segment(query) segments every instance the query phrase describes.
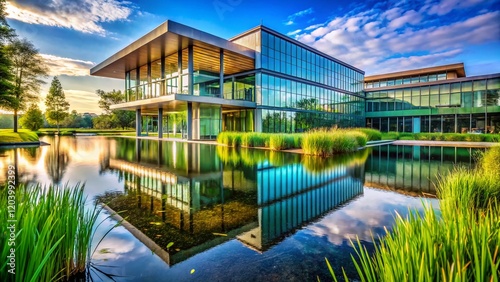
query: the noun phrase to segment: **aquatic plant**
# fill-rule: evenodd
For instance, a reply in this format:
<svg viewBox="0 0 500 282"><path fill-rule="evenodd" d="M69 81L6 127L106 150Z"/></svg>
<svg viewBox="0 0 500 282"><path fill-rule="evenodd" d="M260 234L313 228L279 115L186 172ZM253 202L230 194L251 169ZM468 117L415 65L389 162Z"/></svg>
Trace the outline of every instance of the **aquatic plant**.
<svg viewBox="0 0 500 282"><path fill-rule="evenodd" d="M16 227L15 239L16 281L51 281L70 278L68 277L85 271L90 262L90 248L94 225L100 210L96 205L85 209L86 199L83 192L83 185L77 185L73 187L59 187L55 186L43 187L39 185L31 186L19 185L15 190L15 198L16 208L15 213ZM0 236L2 257L7 257L11 247L7 242L7 236ZM3 260L0 269L1 276L7 275L7 261ZM7 203L7 187L0 194L2 202ZM3 207L0 211L0 217L8 219L9 213Z"/></svg>
<svg viewBox="0 0 500 282"><path fill-rule="evenodd" d="M385 237L375 240L375 250L372 256L358 239L352 243L356 253L352 258L361 281L498 281L500 268L500 190L498 175L491 173L490 169L497 171L500 149L496 147L485 153L477 169L457 168L451 173L441 178L438 183L438 193L440 200L441 217L431 206L426 206L423 214L411 210L407 218L397 215L395 226ZM337 278L328 261L327 266L336 282ZM349 280L344 271L344 280Z"/></svg>

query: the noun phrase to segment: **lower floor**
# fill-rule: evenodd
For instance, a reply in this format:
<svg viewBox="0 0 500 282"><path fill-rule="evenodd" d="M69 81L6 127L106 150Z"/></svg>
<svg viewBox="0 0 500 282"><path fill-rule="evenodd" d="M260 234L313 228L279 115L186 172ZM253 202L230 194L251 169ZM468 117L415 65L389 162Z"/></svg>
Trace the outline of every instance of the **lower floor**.
<svg viewBox="0 0 500 282"><path fill-rule="evenodd" d="M137 136L157 136L161 138L177 138L191 140L214 140L221 131L259 132L285 133L304 132L313 128L324 127L362 127L366 124L363 116L307 110L294 110L279 108L264 108L232 107L225 105L187 102L183 105L178 105L174 107L164 107L136 109L136 130Z"/></svg>
<svg viewBox="0 0 500 282"><path fill-rule="evenodd" d="M383 132L393 131L398 132L408 132L412 133L429 132L454 133L500 133L500 113L473 113L469 114L454 114L432 115L427 115L396 117L372 117L366 119L366 127L377 129Z"/></svg>

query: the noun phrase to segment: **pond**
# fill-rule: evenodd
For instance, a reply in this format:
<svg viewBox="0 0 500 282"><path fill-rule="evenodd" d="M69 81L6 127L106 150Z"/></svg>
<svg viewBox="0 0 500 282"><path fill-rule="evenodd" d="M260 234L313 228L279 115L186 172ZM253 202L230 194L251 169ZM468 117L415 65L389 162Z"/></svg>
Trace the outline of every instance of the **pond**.
<svg viewBox="0 0 500 282"><path fill-rule="evenodd" d="M21 181L33 183L69 185L83 182L90 203L100 195L107 202L111 201L127 220L164 249L164 255L159 256L155 254L123 226L116 227L97 245L103 234L117 223L104 211L100 216L101 225L94 240L94 250L92 276L95 281L111 281L107 275L118 281L292 281L331 280L325 261L327 257L338 274L344 266L349 277L356 277L350 256L353 251L349 241L358 237L370 250L373 236L385 234L384 227L391 228L396 212L404 216L409 212L408 208L422 210L422 195L426 197L424 201L438 208L439 202L432 197L435 193L434 183L437 175L447 173L456 164L471 166L480 150L467 148L383 145L364 149L353 154L327 158L308 157L296 154L254 149L235 149L205 144L126 138L86 137L47 137L41 138L51 146L0 150L0 165L5 172L8 164L17 164ZM0 183L5 183L6 174L1 174Z"/></svg>

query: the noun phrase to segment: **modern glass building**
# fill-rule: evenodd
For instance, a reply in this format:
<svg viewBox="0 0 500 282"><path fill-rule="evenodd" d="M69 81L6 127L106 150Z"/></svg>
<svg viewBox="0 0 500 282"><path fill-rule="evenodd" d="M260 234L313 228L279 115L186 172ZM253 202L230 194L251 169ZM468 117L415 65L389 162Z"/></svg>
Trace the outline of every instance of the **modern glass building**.
<svg viewBox="0 0 500 282"><path fill-rule="evenodd" d="M91 75L124 79L125 85L126 101L111 108L137 111L137 135L154 132L160 137L178 137L188 139L214 139L220 131L296 132L300 132L316 127L328 127L336 125L344 127L365 125L363 85L364 72L358 69L266 27L260 26L227 40L172 21L168 21L91 69Z"/></svg>
<svg viewBox="0 0 500 282"><path fill-rule="evenodd" d="M500 133L500 74L466 77L463 64L448 65L365 77L366 111L366 126L384 131L412 132L477 133Z"/></svg>
<svg viewBox="0 0 500 282"><path fill-rule="evenodd" d="M454 132L495 133L500 132L500 74L466 77L463 63L363 77L363 71L264 26L259 26L227 40L175 22L167 21L147 34L91 69L91 75L124 79L126 101L111 108L136 111L137 123L137 135L156 134L160 137L173 137L187 139L214 139L220 131L300 132L319 127L360 127L365 126L385 131L412 132Z"/></svg>

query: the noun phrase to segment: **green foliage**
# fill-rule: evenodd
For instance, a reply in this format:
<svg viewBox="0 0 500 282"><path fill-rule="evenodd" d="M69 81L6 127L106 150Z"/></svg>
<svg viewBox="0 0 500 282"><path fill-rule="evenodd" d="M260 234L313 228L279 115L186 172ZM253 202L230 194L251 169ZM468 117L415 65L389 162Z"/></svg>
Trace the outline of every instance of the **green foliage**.
<svg viewBox="0 0 500 282"><path fill-rule="evenodd" d="M111 110L110 106L121 103L125 101L125 97L123 93L119 90L118 91L114 90L107 92L99 89L95 92L100 98L99 102L99 107L104 110L105 114L100 117L99 119L95 120L94 125L97 128L105 129L122 127L120 128L124 129L130 127L135 127L135 122L136 117L134 111L116 110ZM175 116L173 122L176 123Z"/></svg>
<svg viewBox="0 0 500 282"><path fill-rule="evenodd" d="M382 140L398 140L399 138L399 133L397 132L389 131L391 132L386 132L382 133Z"/></svg>
<svg viewBox="0 0 500 282"><path fill-rule="evenodd" d="M39 55L38 51L31 42L24 39L13 38L6 48L6 53L9 57L12 63L11 71L13 76L13 83L14 87L10 94L9 103L3 105L6 109L14 111L14 131L17 131L17 116L18 112L26 109L27 104L37 102L39 98L38 95L40 89L40 85L45 82L41 79L48 74L44 59Z"/></svg>
<svg viewBox="0 0 500 282"><path fill-rule="evenodd" d="M334 129L330 130L315 130L304 134L302 140L302 148L305 154L312 155L327 156L339 153L354 152L360 147L366 145L367 139L366 135L356 130L340 129Z"/></svg>
<svg viewBox="0 0 500 282"><path fill-rule="evenodd" d="M82 186L68 187L49 187L45 188L40 186L26 187L20 184L15 190L15 197L17 205L15 215L17 233L16 234L16 281L54 281L69 277L74 274L83 272L89 266L90 246L95 222L100 211L95 205L89 209L85 209L85 199ZM6 258L11 247L7 244L7 236L0 236L1 256ZM0 200L6 204L8 194L7 189L0 193ZM0 209L0 218L8 218L7 209ZM7 267L5 259L0 266L0 271L6 274Z"/></svg>
<svg viewBox="0 0 500 282"><path fill-rule="evenodd" d="M0 129L11 128L13 128L13 115L7 114L0 114Z"/></svg>
<svg viewBox="0 0 500 282"><path fill-rule="evenodd" d="M225 145L232 147L239 147L241 144L242 137L242 133L238 132L230 132L226 131L224 132L220 132L218 136L217 137L217 143Z"/></svg>
<svg viewBox="0 0 500 282"><path fill-rule="evenodd" d="M70 114L68 112L70 104L66 100L65 95L60 82L57 77L54 77L51 84L48 95L46 97L45 104L47 108L46 111L46 117L49 124L56 125L58 129L63 120Z"/></svg>
<svg viewBox="0 0 500 282"><path fill-rule="evenodd" d="M295 148L294 146L295 144L295 140L293 134L272 134L269 141L269 148L273 150L283 150Z"/></svg>
<svg viewBox="0 0 500 282"><path fill-rule="evenodd" d="M44 122L43 117L43 115L41 111L38 107L38 105L33 103L23 115L20 119L20 123L22 127L30 130L35 131L42 127Z"/></svg>
<svg viewBox="0 0 500 282"><path fill-rule="evenodd" d="M109 92L106 92L100 89L99 89L95 91L97 96L98 95L100 99L98 103L100 108L104 110L106 114L111 114L110 106L116 104L121 103L126 99L120 90L117 90L119 91L113 90Z"/></svg>
<svg viewBox="0 0 500 282"><path fill-rule="evenodd" d="M369 141L373 141L382 140L382 134L379 130L368 128L356 128L356 130L361 132L363 133L367 136L368 140Z"/></svg>
<svg viewBox="0 0 500 282"><path fill-rule="evenodd" d="M489 175L493 175L497 180L498 182L496 183L500 183L500 146L496 146L487 150L482 157L482 163L481 161L482 168L485 174Z"/></svg>
<svg viewBox="0 0 500 282"><path fill-rule="evenodd" d="M399 216L392 231L375 243L375 252L371 256L358 238L354 245L356 254L353 260L361 281L499 281L500 265L499 253L500 249L500 223L498 215L500 214L500 200L499 171L500 147L494 147L485 153L477 169L471 170L463 168L457 168L451 173L441 178L438 184L438 193L440 200L441 217L432 207L427 206L422 215L416 211L411 211L405 220ZM332 276L336 279L331 269Z"/></svg>
<svg viewBox="0 0 500 282"><path fill-rule="evenodd" d="M241 145L245 147L265 147L267 140L267 144L269 144L269 140L271 135L266 133L250 132L245 132L247 133L242 133L241 140Z"/></svg>

